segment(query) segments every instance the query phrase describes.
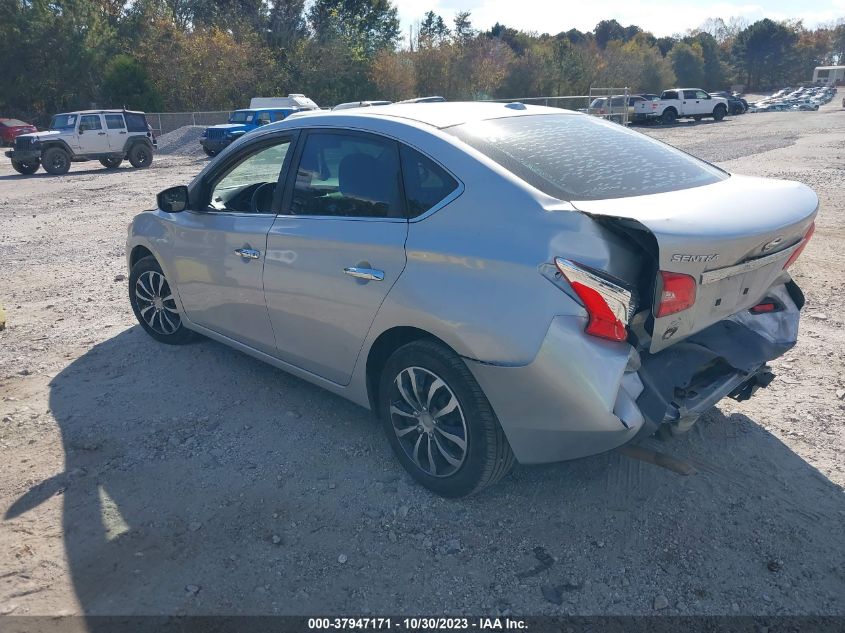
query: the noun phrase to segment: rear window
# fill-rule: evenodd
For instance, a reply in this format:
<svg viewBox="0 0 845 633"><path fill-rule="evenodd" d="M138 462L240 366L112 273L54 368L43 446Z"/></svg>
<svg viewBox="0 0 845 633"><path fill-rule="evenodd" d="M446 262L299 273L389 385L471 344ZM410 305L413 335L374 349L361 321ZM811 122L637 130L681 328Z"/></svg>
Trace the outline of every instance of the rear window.
<svg viewBox="0 0 845 633"><path fill-rule="evenodd" d="M645 135L593 117L554 114L514 117L467 123L446 130L481 152L520 178L546 194L564 200L595 200L654 194L711 184L727 178L727 174L713 166Z"/></svg>
<svg viewBox="0 0 845 633"><path fill-rule="evenodd" d="M4 125L8 127L28 126L29 124L17 119L8 119L4 121L0 121L0 125Z"/></svg>

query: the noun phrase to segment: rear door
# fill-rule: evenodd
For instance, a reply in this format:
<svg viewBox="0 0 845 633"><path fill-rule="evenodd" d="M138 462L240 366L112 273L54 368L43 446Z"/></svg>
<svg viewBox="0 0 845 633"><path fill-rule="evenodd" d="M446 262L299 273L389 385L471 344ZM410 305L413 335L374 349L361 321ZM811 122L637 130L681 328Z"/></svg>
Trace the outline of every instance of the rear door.
<svg viewBox="0 0 845 633"><path fill-rule="evenodd" d="M123 151L126 143L127 135L126 125L122 114L117 113L115 114L104 114L109 144L111 151L118 152Z"/></svg>
<svg viewBox="0 0 845 633"><path fill-rule="evenodd" d="M700 114L702 114L702 108L696 90L682 90L682 114L685 116L690 116Z"/></svg>
<svg viewBox="0 0 845 633"><path fill-rule="evenodd" d="M330 130L312 130L306 134L294 163L282 212L269 231L264 278L264 286L270 319L276 335L279 358L338 384L348 384L358 355L377 310L405 267L405 243L409 227L401 187L398 142L372 134Z"/></svg>

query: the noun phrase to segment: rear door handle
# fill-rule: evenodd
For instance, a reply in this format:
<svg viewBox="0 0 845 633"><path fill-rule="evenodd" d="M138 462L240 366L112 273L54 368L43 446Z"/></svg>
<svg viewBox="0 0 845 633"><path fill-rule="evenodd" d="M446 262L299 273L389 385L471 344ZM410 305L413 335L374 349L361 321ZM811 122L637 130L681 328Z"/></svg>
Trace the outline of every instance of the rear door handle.
<svg viewBox="0 0 845 633"><path fill-rule="evenodd" d="M344 269L344 273L353 277L360 279L376 281L382 281L384 278L384 273L383 271L370 268L346 267Z"/></svg>
<svg viewBox="0 0 845 633"><path fill-rule="evenodd" d="M260 251L254 249L248 248L240 248L233 251L241 257L245 259L258 259L260 256Z"/></svg>

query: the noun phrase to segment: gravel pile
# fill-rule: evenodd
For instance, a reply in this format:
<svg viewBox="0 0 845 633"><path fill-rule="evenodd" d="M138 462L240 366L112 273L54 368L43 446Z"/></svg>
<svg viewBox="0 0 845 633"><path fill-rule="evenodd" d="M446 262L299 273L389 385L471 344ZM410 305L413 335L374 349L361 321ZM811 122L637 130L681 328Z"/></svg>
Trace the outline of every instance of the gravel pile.
<svg viewBox="0 0 845 633"><path fill-rule="evenodd" d="M207 126L187 125L162 135L158 137L158 153L164 155L202 155L203 151L199 141L201 134Z"/></svg>

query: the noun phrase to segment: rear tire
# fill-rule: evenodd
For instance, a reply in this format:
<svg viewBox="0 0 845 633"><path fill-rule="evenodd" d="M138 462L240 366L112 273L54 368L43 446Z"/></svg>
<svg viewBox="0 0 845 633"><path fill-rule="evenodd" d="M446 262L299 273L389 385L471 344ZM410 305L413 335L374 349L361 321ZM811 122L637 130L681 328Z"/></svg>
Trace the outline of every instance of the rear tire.
<svg viewBox="0 0 845 633"><path fill-rule="evenodd" d="M727 112L725 106L720 104L715 107L713 113L713 117L715 121L722 121L725 117Z"/></svg>
<svg viewBox="0 0 845 633"><path fill-rule="evenodd" d="M65 174L69 171L71 159L69 155L64 149L57 147L51 147L42 152L42 164L45 170L52 175L61 175Z"/></svg>
<svg viewBox="0 0 845 633"><path fill-rule="evenodd" d="M37 171L40 166L40 161L22 161L12 160L11 163L14 170L23 175L29 175L33 174Z"/></svg>
<svg viewBox="0 0 845 633"><path fill-rule="evenodd" d="M119 167L123 161L123 158L105 158L98 160L105 168L110 169L115 169Z"/></svg>
<svg viewBox="0 0 845 633"><path fill-rule="evenodd" d="M474 377L460 357L442 344L427 339L403 345L390 356L381 375L378 406L385 433L399 461L414 479L430 490L445 497L461 497L472 494L494 483L510 471L515 460L509 444L490 404Z"/></svg>
<svg viewBox="0 0 845 633"><path fill-rule="evenodd" d="M129 150L128 157L129 161L132 166L139 169L149 167L152 161L152 150L144 143L137 143Z"/></svg>
<svg viewBox="0 0 845 633"><path fill-rule="evenodd" d="M673 108L665 109L661 117L661 122L666 125L674 124L677 119L677 112Z"/></svg>
<svg viewBox="0 0 845 633"><path fill-rule="evenodd" d="M177 308L174 293L156 259L150 255L141 259L133 265L129 277L129 300L136 318L144 330L155 340L165 344L180 345L189 343L196 338L196 334L184 326Z"/></svg>

